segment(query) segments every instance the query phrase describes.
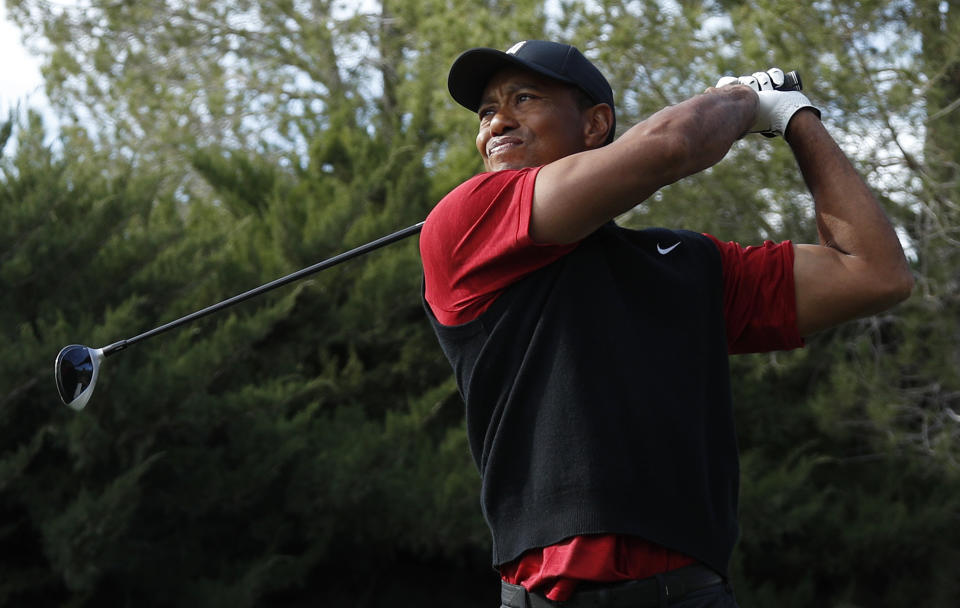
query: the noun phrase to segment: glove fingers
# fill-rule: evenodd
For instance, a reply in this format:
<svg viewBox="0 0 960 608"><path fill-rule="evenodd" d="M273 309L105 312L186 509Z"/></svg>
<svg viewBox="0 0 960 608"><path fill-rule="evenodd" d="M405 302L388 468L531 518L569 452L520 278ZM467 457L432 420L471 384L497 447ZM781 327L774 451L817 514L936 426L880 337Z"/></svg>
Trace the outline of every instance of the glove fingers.
<svg viewBox="0 0 960 608"><path fill-rule="evenodd" d="M759 90L773 90L773 85L772 80L767 72L755 72L752 76L757 82L759 86Z"/></svg>
<svg viewBox="0 0 960 608"><path fill-rule="evenodd" d="M783 86L785 81L785 77L784 73L781 69L776 67L772 67L765 72L770 76L774 89L778 89Z"/></svg>
<svg viewBox="0 0 960 608"><path fill-rule="evenodd" d="M762 72L756 72L751 75L738 77L726 76L720 78L715 86L717 88L733 84L743 84L749 86L758 92L762 90L780 90L786 83L786 75L780 68L772 67L767 70ZM799 89L799 87L789 88L790 90Z"/></svg>

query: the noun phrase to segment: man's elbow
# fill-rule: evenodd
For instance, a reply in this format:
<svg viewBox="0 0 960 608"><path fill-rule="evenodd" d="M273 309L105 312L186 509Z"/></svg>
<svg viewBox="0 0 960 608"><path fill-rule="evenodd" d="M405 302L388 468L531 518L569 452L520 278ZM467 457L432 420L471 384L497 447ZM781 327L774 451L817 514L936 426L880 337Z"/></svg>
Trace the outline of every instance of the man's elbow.
<svg viewBox="0 0 960 608"><path fill-rule="evenodd" d="M915 285L915 281L912 272L905 266L895 272L890 273L878 286L880 289L877 295L877 301L881 310L890 308L904 301L909 298Z"/></svg>
<svg viewBox="0 0 960 608"><path fill-rule="evenodd" d="M899 273L896 281L894 281L893 292L893 296L896 300L895 303L899 303L909 298L915 286L915 280L913 274L906 268Z"/></svg>

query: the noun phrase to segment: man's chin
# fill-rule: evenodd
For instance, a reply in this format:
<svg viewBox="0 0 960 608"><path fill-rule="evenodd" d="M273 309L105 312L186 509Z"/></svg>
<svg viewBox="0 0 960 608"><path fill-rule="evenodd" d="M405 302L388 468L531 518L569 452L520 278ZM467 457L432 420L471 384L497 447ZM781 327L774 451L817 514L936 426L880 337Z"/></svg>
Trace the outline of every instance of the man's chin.
<svg viewBox="0 0 960 608"><path fill-rule="evenodd" d="M498 161L494 163L488 163L487 168L488 172L496 172L506 170L514 170L532 167L534 165L521 162Z"/></svg>

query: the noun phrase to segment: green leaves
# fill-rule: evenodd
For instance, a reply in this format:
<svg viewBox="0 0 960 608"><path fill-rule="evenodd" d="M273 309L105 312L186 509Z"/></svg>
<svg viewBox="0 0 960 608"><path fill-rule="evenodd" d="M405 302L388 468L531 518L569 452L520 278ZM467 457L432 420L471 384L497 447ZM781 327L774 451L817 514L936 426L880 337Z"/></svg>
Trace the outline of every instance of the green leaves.
<svg viewBox="0 0 960 608"><path fill-rule="evenodd" d="M119 569L128 558L122 542L128 536L129 528L141 496L140 479L161 454L155 454L150 458L132 467L102 488L97 488L92 491L83 489L66 509L50 517L43 528L46 550L52 566L62 577L68 589L74 592L89 593L95 589L104 570Z"/></svg>

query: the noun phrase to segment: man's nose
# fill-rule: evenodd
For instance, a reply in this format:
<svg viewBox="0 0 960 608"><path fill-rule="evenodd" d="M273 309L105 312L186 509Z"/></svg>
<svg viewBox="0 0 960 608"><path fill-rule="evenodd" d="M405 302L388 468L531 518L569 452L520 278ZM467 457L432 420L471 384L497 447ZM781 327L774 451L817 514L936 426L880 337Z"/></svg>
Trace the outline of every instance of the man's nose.
<svg viewBox="0 0 960 608"><path fill-rule="evenodd" d="M490 126L491 134L494 136L500 135L517 127L516 118L508 108L500 107L491 118Z"/></svg>

